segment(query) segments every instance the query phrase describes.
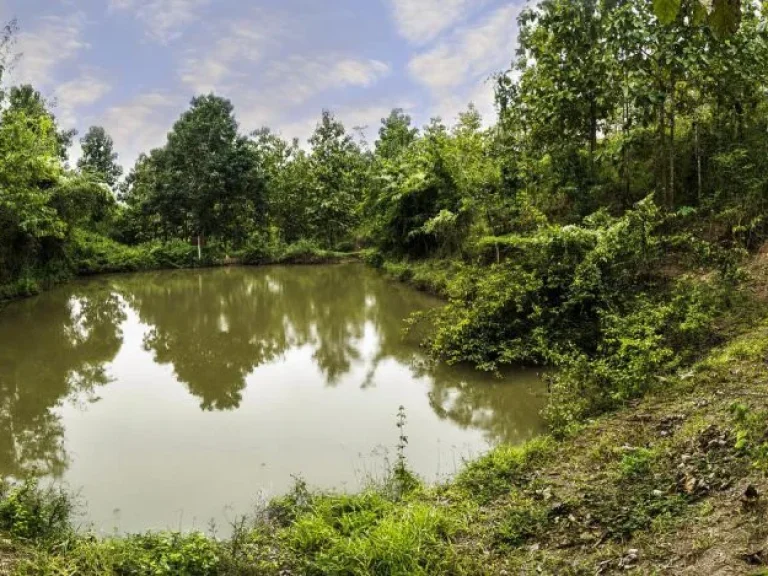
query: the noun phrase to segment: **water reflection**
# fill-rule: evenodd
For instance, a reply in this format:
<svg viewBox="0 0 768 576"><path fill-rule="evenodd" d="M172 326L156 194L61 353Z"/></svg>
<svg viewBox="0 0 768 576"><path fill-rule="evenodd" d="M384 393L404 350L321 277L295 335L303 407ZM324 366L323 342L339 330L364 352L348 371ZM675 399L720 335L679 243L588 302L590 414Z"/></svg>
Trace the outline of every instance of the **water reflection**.
<svg viewBox="0 0 768 576"><path fill-rule="evenodd" d="M173 365L177 379L188 386L190 392L201 399L201 408L208 410L230 410L239 407L248 375L261 365L274 361L290 349L310 345L314 348L313 359L330 386L336 383L359 357L355 342L361 338L366 316L366 282L359 279L346 283L350 278L345 267L304 268L299 275L292 269L271 267L267 273L254 274L252 270L236 269L199 272L192 277L188 272L135 277L117 281L116 287L138 314L142 322L151 327L144 340L145 348L153 353L156 363Z"/></svg>
<svg viewBox="0 0 768 576"><path fill-rule="evenodd" d="M528 394L519 388L541 389L541 379L534 370L518 370L498 378L479 372L468 367L449 367L439 365L430 367L431 390L429 394L430 406L440 418L450 420L466 429L472 428L483 430L488 441L493 444L508 442L514 443L531 437L541 430L541 422L531 415L538 415L542 407L542 394ZM510 380L514 381L517 393L510 393Z"/></svg>
<svg viewBox="0 0 768 576"><path fill-rule="evenodd" d="M32 472L58 477L62 475L67 465L67 457L63 447L64 429L54 410L68 397L79 400L91 398L99 387L109 382L105 367L119 351L122 341L120 326L125 317L119 298L108 286L94 281L86 290L83 286L73 286L70 290L53 292L42 297L15 303L0 313L0 474L14 476Z"/></svg>
<svg viewBox="0 0 768 576"><path fill-rule="evenodd" d="M539 382L533 373L516 372L503 379L462 368L434 366L424 360L413 337L404 338L402 318L436 304L433 299L383 279L361 266L327 266L300 268L227 269L139 274L78 282L10 306L0 312L0 476L16 476L31 472L62 478L69 464L62 407L78 403L82 409L129 382L132 371L114 363L119 353L134 362L151 362L172 369L174 386L184 385L205 413L227 414L243 408L245 394L252 396L275 380L259 369L280 366L292 354L295 380L310 383L318 380L330 391L347 396L333 397L337 412L328 416L334 423L357 410L372 409L359 400L379 388L395 388L391 380L410 373L409 385L432 411L431 422L449 422L456 430L480 431L488 442L519 442L541 431L541 396L530 392ZM420 433L429 440L446 430L422 418ZM362 419L362 434L370 434L370 448L395 436L385 429L380 440ZM280 408L300 413L301 396ZM285 464L294 472L304 472L305 459ZM254 427L249 433L257 439L268 433ZM310 361L296 360L305 352Z"/></svg>

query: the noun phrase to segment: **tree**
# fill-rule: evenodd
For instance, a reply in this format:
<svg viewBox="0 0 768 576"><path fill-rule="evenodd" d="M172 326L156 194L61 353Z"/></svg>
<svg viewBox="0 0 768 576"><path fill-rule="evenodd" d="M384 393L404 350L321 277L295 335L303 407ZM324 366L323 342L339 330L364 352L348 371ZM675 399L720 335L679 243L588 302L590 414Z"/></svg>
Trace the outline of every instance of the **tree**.
<svg viewBox="0 0 768 576"><path fill-rule="evenodd" d="M105 183L111 188L115 187L123 172L122 167L117 164L118 155L114 150L114 144L112 139L101 126L92 126L81 140L82 156L78 161L78 166L83 173L90 175L100 181Z"/></svg>
<svg viewBox="0 0 768 576"><path fill-rule="evenodd" d="M312 147L310 158L315 187L316 203L313 217L315 228L328 247L332 248L347 235L351 232L356 223L356 212L361 190L356 184L356 179L363 168L362 153L340 121L336 119L330 111L324 109L321 120L309 141Z"/></svg>
<svg viewBox="0 0 768 576"><path fill-rule="evenodd" d="M61 169L58 159L58 140L52 118L48 114L29 115L25 109L13 105L4 110L0 119L0 283L14 279L36 263L41 243L48 239L62 239L66 232L66 227L54 208L50 206L51 192L60 177Z"/></svg>
<svg viewBox="0 0 768 576"><path fill-rule="evenodd" d="M212 95L193 98L190 109L173 125L166 145L140 158L121 190L121 197L130 207L128 227L132 236L192 239L210 236L238 245L242 244L253 230L266 224L265 176L259 168L252 144L239 133L231 101Z"/></svg>
<svg viewBox="0 0 768 576"><path fill-rule="evenodd" d="M401 153L416 140L418 133L418 129L411 127L411 117L405 113L402 109L397 108L392 110L389 116L381 121L382 125L379 130L379 138L375 144L375 150L377 155L382 158L392 159Z"/></svg>
<svg viewBox="0 0 768 576"><path fill-rule="evenodd" d="M60 130L55 116L49 109L49 104L43 97L39 91L35 90L33 86L28 85L15 86L11 88L9 95L9 107L18 110L24 110L27 116L31 118L48 117L56 130L57 148L57 154L62 162L66 161L68 156L68 149L71 147L73 138L77 135L76 129Z"/></svg>
<svg viewBox="0 0 768 576"><path fill-rule="evenodd" d="M185 213L185 220L182 224L188 234L193 236L208 235L219 236L225 239L243 241L247 227L252 226L253 219L262 219L260 195L261 183L254 179L258 176L246 139L238 134L238 127L231 101L212 95L194 98L188 111L177 121L169 135L165 151L167 190L174 189L181 195L179 199Z"/></svg>

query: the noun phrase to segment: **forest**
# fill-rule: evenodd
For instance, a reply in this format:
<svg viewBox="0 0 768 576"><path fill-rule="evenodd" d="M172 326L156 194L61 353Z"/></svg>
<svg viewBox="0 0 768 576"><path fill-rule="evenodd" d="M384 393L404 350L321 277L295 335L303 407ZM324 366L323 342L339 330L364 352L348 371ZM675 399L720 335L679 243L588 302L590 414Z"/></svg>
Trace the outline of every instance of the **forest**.
<svg viewBox="0 0 768 576"><path fill-rule="evenodd" d="M169 131L164 145L143 154L124 172L106 130L94 125L81 138L83 157L71 167L67 152L77 134L62 131L44 97L31 86L5 88L0 123L0 300L28 295L77 275L236 263L313 262L354 255L382 272L444 297L444 306L407 320L408 325L428 325L424 346L435 360L493 372L508 364L552 367L546 416L552 435L523 449L504 448L471 465L454 484L437 494L403 481L404 469L395 469L395 493L341 497L295 493L272 505L278 528L239 536L226 553L193 540L128 542L119 545L142 550L193 549L216 569L172 568L151 574L283 574L292 568L303 574L515 574L537 565L546 573L595 573L595 565L619 557L598 574L629 566L624 544L651 529L673 529L672 518L703 495L672 474L679 453L649 445L616 457L621 444L645 445L625 430L605 438L591 425L600 417L665 393L680 405L700 379L702 390L725 389L738 360L743 379L754 378L768 346L764 332L768 186L768 5L746 0L544 0L520 13L518 47L509 68L493 77L497 118L483 118L472 104L456 119L435 119L420 127L400 108L383 119L371 144L325 109L309 142L287 141L267 127L241 127L231 101L217 94L198 95ZM534 466L551 465L579 433L591 438L617 475L583 504L564 496L555 515L548 506L547 487L532 480ZM768 465L762 412L723 391L730 428L712 441L728 442L747 475ZM573 532L599 533L571 565L557 546L570 516ZM719 474L731 465L720 452L701 456ZM15 23L7 25L3 43L6 64L11 65ZM595 464L576 449L574 469L583 473ZM666 494L653 502L632 492L636 487ZM492 563L481 569L486 538L493 541ZM504 497L503 519L484 508ZM0 530L9 523L8 505L0 507ZM684 428L679 444L690 446L693 429ZM651 433L639 423L633 434Z"/></svg>

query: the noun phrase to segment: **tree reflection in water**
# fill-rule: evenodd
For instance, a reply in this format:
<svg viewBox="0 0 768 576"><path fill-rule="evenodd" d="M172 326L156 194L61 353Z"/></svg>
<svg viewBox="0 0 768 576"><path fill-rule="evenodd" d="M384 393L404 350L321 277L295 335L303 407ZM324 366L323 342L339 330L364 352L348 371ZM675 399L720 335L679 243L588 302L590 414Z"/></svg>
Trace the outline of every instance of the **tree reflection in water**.
<svg viewBox="0 0 768 576"><path fill-rule="evenodd" d="M32 471L55 477L61 476L68 463L63 443L64 431L56 411L66 399L93 399L99 388L109 383L109 367L123 344L122 328L128 306L147 328L142 343L157 364L171 365L176 378L199 400L201 409L208 411L235 410L240 406L249 376L259 367L277 361L294 350L307 349L327 386L337 386L354 368L364 366L365 386L387 385L377 380L377 368L388 360L412 367L413 376L430 382L429 403L437 415L463 427L483 430L491 442L517 442L539 432L542 397L529 392L539 381L530 373L496 381L490 376L470 369L431 365L421 357L415 336L404 337L402 320L414 312L436 304L433 299L391 282L360 266L323 266L300 268L242 268L138 274L79 282L5 308L0 315L0 475L18 475ZM375 344L374 349L362 349L370 337Z"/></svg>
<svg viewBox="0 0 768 576"><path fill-rule="evenodd" d="M125 316L119 297L103 282L94 281L87 283L77 283L48 293L41 297L14 303L0 313L0 475L16 477L30 472L60 478L67 466L67 456L63 447L64 430L55 410L65 399L91 397L99 387L109 383L106 365L114 359L122 343L120 327Z"/></svg>

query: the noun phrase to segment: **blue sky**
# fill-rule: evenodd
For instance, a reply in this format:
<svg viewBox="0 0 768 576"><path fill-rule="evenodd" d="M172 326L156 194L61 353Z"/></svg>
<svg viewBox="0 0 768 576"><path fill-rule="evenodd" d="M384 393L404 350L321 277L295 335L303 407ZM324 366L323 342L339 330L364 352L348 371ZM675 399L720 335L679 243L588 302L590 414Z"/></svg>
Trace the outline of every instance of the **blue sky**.
<svg viewBox="0 0 768 576"><path fill-rule="evenodd" d="M472 100L490 121L494 114L489 74L507 67L512 58L517 34L516 18L524 1L473 0L0 0L0 16L5 20L16 17L21 28L16 49L22 56L7 82L31 82L55 103L55 111L64 126L84 132L90 124L102 124L114 138L122 163L129 167L139 153L163 144L167 131L195 94L213 92L233 100L244 133L267 124L285 137L307 140L323 108L331 108L348 128L363 126L369 139L374 139L381 118L393 107L405 108L419 125L436 115L450 122Z"/></svg>

